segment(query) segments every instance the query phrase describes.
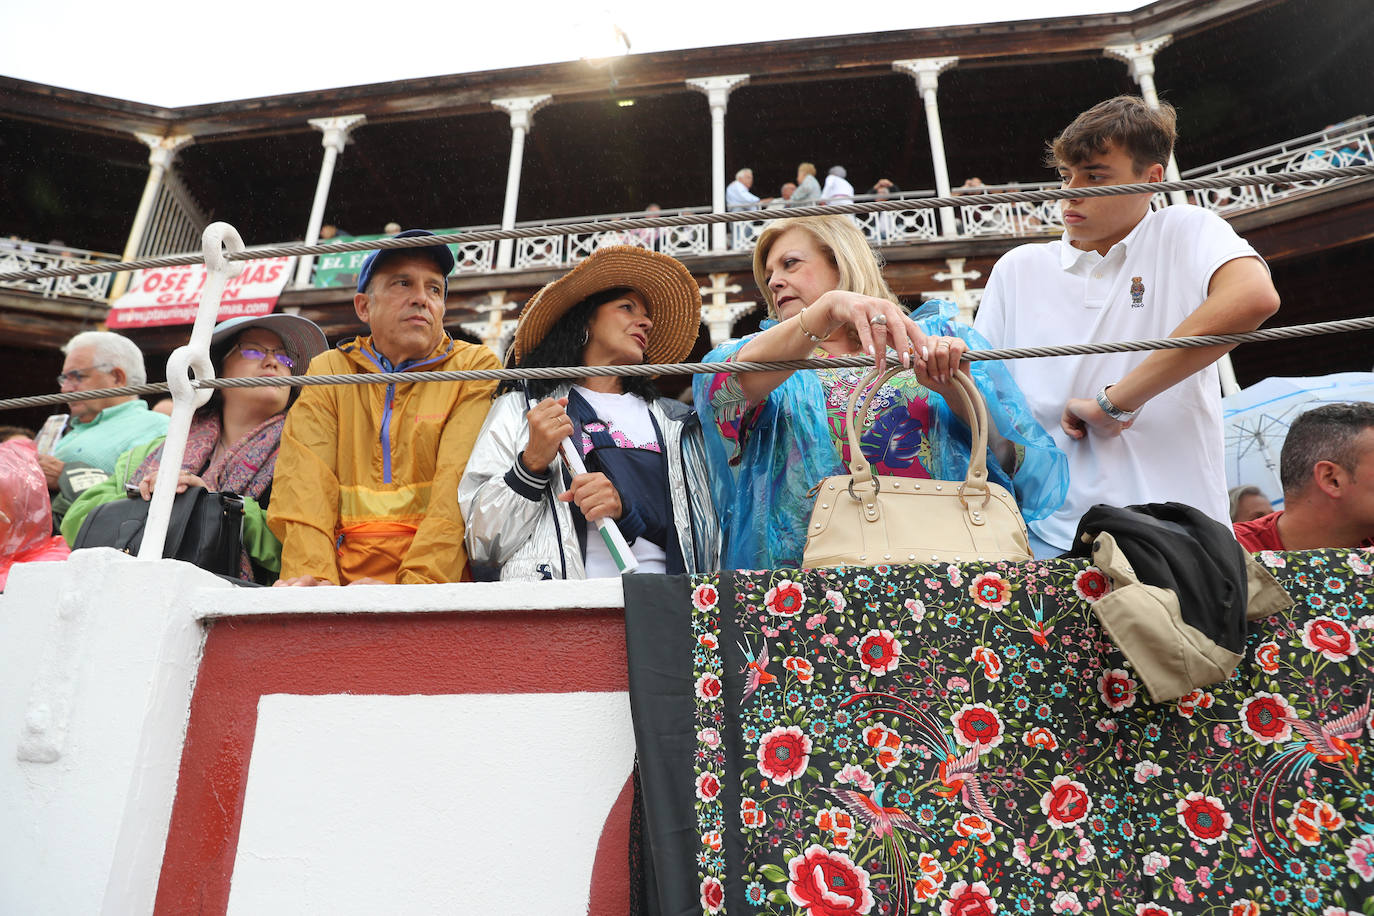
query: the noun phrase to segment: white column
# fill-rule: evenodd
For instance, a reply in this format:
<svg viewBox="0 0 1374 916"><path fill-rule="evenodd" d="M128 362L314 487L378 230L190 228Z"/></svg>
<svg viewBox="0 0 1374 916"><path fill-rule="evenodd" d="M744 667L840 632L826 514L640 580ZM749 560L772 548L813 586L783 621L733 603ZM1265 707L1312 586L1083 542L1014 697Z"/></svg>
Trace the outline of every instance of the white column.
<svg viewBox="0 0 1374 916"><path fill-rule="evenodd" d="M729 273L710 273L711 287L700 287L703 298L701 321L708 326L712 347L716 347L729 339L735 322L741 317L754 309L758 303L752 301L730 302L728 296L742 291L741 285L729 283Z"/></svg>
<svg viewBox="0 0 1374 916"><path fill-rule="evenodd" d="M194 137L184 134L160 136L135 131L136 138L150 148L149 159L150 170L145 186L121 260L127 261L136 258L164 176L180 149L194 142ZM112 302L126 291L130 276L129 272L121 272L113 280L108 298Z"/></svg>
<svg viewBox="0 0 1374 916"><path fill-rule="evenodd" d="M328 195L336 162L348 141L351 131L365 122L365 116L360 114L328 118L311 119L307 122L314 128L323 132L322 144L325 151L304 243L311 246L318 241L323 217L324 208ZM294 286L299 287L308 286L314 261L313 256L302 256L298 262Z"/></svg>
<svg viewBox="0 0 1374 916"><path fill-rule="evenodd" d="M951 191L937 99L937 91L939 74L957 63L958 57L941 57L939 58L913 59L893 61L893 69L910 74L915 80L923 100L936 182L937 194L942 197L949 196ZM953 208L940 208L941 233L946 236L952 236L956 234Z"/></svg>
<svg viewBox="0 0 1374 916"><path fill-rule="evenodd" d="M966 281L979 279L982 275L978 270L963 270L967 259L961 258L945 259L950 271L940 271L933 274L931 278L939 282L949 281L951 285L949 296L959 308L959 319L971 325L974 319L977 303L966 285Z"/></svg>
<svg viewBox="0 0 1374 916"><path fill-rule="evenodd" d="M1172 35L1165 35L1148 41L1125 45L1109 46L1104 49L1104 56L1121 60L1127 64L1130 75L1140 87L1142 97L1150 108L1159 109L1159 102L1154 79L1154 55L1172 41ZM1168 181L1178 181L1181 177L1172 151L1164 169ZM1181 191L1173 191L1168 193L1172 204L1183 204L1187 202L1186 194Z"/></svg>
<svg viewBox="0 0 1374 916"><path fill-rule="evenodd" d="M748 82L750 75L743 74L690 79L686 81L688 86L707 95L712 121L712 208L715 213L725 213L725 189L727 182L725 159L725 117L729 94L735 88ZM726 247L726 226L722 223L712 225L712 251L723 251Z"/></svg>
<svg viewBox="0 0 1374 916"><path fill-rule="evenodd" d="M463 330L478 337L500 360L504 361L505 349L502 344L508 334L514 331L518 323L517 319L505 317L507 306L516 303L508 303L506 298L507 290L493 290L488 293L489 298L488 315L487 319L461 323Z"/></svg>
<svg viewBox="0 0 1374 916"><path fill-rule="evenodd" d="M504 98L492 100L491 104L509 114L512 133L512 138L506 191L501 226L504 230L513 228L516 216L525 138L531 128L534 113L552 101L552 95ZM512 240L504 239L499 241L496 262L496 269L509 269L512 265L514 246Z"/></svg>

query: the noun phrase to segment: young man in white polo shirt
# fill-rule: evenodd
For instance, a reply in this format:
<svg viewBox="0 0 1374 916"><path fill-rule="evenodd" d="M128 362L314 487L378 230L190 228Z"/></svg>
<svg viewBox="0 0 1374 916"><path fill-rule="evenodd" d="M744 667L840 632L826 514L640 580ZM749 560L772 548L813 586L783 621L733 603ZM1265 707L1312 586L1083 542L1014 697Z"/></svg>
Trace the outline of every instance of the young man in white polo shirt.
<svg viewBox="0 0 1374 916"><path fill-rule="evenodd" d="M1007 253L992 270L974 325L998 348L1242 332L1256 328L1277 310L1280 301L1262 259L1220 216L1192 205L1176 205L1152 212L1150 194L1060 200L1066 230L1059 241L1021 246ZM1035 414L1070 459L1070 494L1056 514L1030 525L1037 556L1055 556L1069 548L1080 517L1091 505L1175 501L1195 507L1229 525L1219 382L1214 363L1229 347L1015 360L1007 364ZM1100 103L1077 117L1052 144L1046 162L1057 168L1066 188L1161 181L1176 135L1174 110L1167 103L1154 110L1137 97L1122 96Z"/></svg>

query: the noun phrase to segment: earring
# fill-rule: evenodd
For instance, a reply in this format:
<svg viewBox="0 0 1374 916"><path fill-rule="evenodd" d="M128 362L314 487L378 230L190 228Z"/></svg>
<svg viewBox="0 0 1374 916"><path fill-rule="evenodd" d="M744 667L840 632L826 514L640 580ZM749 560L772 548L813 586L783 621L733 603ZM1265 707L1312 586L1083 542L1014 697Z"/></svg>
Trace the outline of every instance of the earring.
<svg viewBox="0 0 1374 916"><path fill-rule="evenodd" d="M589 328L584 328L583 338L578 346L586 346L589 342Z"/></svg>

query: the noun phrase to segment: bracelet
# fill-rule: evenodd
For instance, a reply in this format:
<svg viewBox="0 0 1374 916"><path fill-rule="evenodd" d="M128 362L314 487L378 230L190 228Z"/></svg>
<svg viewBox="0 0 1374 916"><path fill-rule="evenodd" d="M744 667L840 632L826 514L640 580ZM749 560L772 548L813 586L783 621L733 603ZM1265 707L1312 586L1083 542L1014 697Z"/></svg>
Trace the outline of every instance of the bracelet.
<svg viewBox="0 0 1374 916"><path fill-rule="evenodd" d="M1129 411L1121 409L1111 402L1106 393L1109 386L1104 386L1096 396L1097 403L1106 415L1119 422L1126 422L1134 419L1139 410Z"/></svg>
<svg viewBox="0 0 1374 916"><path fill-rule="evenodd" d="M803 317L806 310L811 306L807 306L798 312L797 317L799 330L814 343L821 343L827 338L818 336L809 331L804 324Z"/></svg>

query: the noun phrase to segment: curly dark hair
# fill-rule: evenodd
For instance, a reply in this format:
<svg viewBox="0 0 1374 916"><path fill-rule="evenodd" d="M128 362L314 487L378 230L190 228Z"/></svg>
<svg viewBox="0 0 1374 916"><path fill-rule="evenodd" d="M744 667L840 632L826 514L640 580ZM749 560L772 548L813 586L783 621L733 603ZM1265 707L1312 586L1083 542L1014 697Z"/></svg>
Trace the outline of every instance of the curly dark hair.
<svg viewBox="0 0 1374 916"><path fill-rule="evenodd" d="M591 319L598 308L603 304L631 292L629 287L617 287L592 294L571 308L557 321L540 342L517 364L517 368L544 368L582 365ZM552 379L504 380L497 389L497 395L510 391L524 390L531 399L547 397L567 380ZM620 381L623 393L635 395L651 403L660 396L655 383L649 376L621 376Z"/></svg>

